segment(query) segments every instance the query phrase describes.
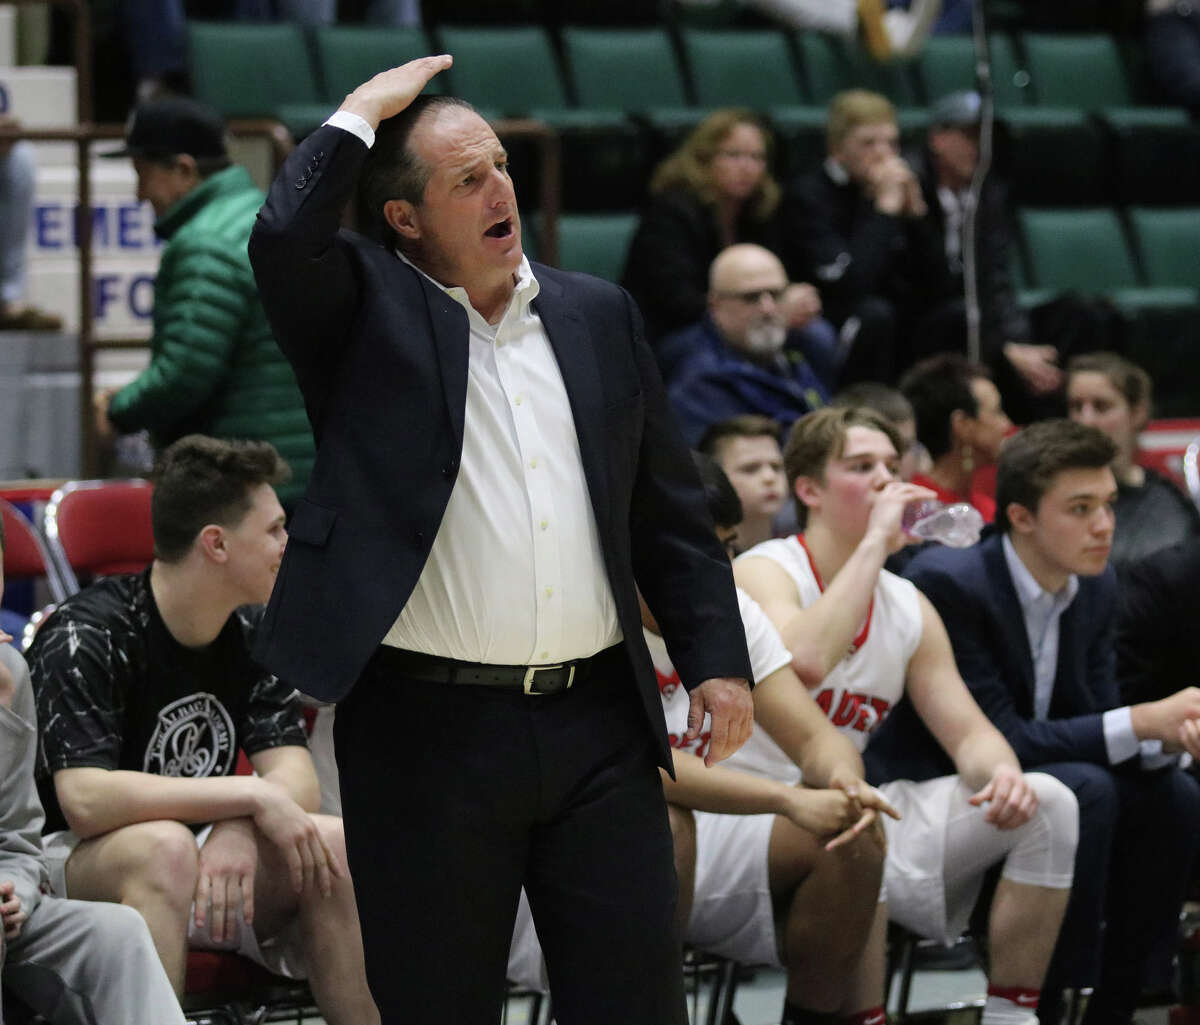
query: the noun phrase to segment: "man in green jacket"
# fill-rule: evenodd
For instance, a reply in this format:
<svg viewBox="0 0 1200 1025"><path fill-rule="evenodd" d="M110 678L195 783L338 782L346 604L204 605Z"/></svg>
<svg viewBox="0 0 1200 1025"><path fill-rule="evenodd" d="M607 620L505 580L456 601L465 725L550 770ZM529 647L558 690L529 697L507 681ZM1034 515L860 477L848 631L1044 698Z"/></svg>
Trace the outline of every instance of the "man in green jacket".
<svg viewBox="0 0 1200 1025"><path fill-rule="evenodd" d="M231 164L226 147L224 122L214 110L187 98L172 97L140 104L130 119L124 148L108 156L132 156L140 200L149 201L156 215L155 231L165 242L155 286L150 366L121 390L96 393L96 425L101 437L147 429L157 451L187 433L270 441L293 469L291 482L278 491L286 508L304 491L314 456L312 432L293 372L274 340L261 305L247 254L247 242L263 197L244 167Z"/></svg>

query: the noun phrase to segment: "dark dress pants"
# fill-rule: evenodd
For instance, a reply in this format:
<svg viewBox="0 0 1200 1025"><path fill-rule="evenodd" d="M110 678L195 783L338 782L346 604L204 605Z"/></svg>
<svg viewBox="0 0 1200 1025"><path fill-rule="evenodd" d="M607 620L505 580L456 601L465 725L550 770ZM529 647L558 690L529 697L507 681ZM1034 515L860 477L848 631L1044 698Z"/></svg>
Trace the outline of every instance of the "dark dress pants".
<svg viewBox="0 0 1200 1025"><path fill-rule="evenodd" d="M1133 768L1116 769L1084 763L1058 763L1036 767L1062 780L1077 796L1081 819L1071 899L1045 983L1040 1014L1043 1024L1055 1021L1062 988L1095 987L1083 1025L1114 1025L1128 1021L1142 992L1164 992L1171 984L1171 962L1178 945L1178 916L1189 884L1200 835L1200 784L1177 768L1147 772Z"/></svg>
<svg viewBox="0 0 1200 1025"><path fill-rule="evenodd" d="M586 680L558 695L533 695L487 687L423 682L388 674L376 657L337 711L335 734L349 862L361 919L368 980L385 1025L486 1025L500 1021L508 953L520 887L525 886L547 963L556 1020L562 1025L686 1025L680 942L674 923L677 891L672 842L652 737L627 658L620 646L600 656Z"/></svg>

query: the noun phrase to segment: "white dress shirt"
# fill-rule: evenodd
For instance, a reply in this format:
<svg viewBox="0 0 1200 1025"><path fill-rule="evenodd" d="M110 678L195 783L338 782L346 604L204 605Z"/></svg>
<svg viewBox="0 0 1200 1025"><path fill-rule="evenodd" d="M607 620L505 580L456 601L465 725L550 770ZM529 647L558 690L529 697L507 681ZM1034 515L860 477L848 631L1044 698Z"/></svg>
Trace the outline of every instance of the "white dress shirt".
<svg viewBox="0 0 1200 1025"><path fill-rule="evenodd" d="M1005 534L1002 539L1002 548L1023 614L1034 667L1035 684L1034 719L1048 719L1057 669L1061 617L1076 596L1079 588L1078 578L1072 574L1063 589L1055 595L1046 591L1031 574L1016 551L1009 536ZM1134 731L1129 705L1103 712L1103 727L1106 749L1110 764L1120 763L1140 753L1143 767L1152 768L1167 764L1174 760L1173 756L1163 754L1161 742L1156 740L1139 741Z"/></svg>
<svg viewBox="0 0 1200 1025"><path fill-rule="evenodd" d="M589 656L622 640L583 468L571 407L559 367L542 322L531 305L540 288L527 260L522 257L510 303L496 324L490 324L473 308L465 290L428 279L465 309L468 319L468 374L463 447L458 475L432 549L411 597L384 639L386 645L467 661L506 665L550 664ZM370 147L375 139L369 125L356 115L340 110L326 122L356 135Z"/></svg>

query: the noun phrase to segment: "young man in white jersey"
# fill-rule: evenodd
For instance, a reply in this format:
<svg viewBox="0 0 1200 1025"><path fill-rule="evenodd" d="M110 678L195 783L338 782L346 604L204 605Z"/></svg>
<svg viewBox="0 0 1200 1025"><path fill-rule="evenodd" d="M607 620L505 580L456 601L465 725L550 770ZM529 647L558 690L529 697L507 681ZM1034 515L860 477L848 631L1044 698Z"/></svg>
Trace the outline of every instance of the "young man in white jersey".
<svg viewBox="0 0 1200 1025"><path fill-rule="evenodd" d="M892 425L873 411L853 407L822 410L798 421L785 448L785 465L803 534L766 542L743 555L734 567L738 584L757 600L779 630L799 674L831 721L862 749L873 731L904 698L948 755L957 774L917 782L891 779L880 788L903 817L888 824L888 850L884 872L887 909L881 912L859 976L859 985L883 995L883 932L887 916L923 936L953 940L966 925L989 867L1004 862L989 920L990 984L982 1025L1035 1025L1041 985L1068 899L1078 827L1078 809L1071 791L1048 775L1022 773L1012 749L976 705L959 676L945 631L933 606L908 583L882 569L886 556L904 543L900 520L906 504L933 497L926 489L898 480L899 440Z"/></svg>
<svg viewBox="0 0 1200 1025"><path fill-rule="evenodd" d="M695 947L745 963L785 966L788 979L781 1025L833 1025L849 1007L852 1022L867 1022L875 1004L856 1008L849 990L872 926L882 872L883 844L880 814L895 814L882 795L864 782L862 761L854 745L829 725L790 668L791 657L768 618L750 597L737 594L755 681L755 726L739 755L740 770L704 764L709 742L707 719L690 737L689 700L648 608L643 604L645 633L658 678L672 750L675 778L662 774L672 822L680 880L679 915L685 940ZM743 512L738 495L719 465L701 454L696 460L719 538L731 547ZM509 977L526 985L539 983L540 955L527 916L520 915L510 958Z"/></svg>

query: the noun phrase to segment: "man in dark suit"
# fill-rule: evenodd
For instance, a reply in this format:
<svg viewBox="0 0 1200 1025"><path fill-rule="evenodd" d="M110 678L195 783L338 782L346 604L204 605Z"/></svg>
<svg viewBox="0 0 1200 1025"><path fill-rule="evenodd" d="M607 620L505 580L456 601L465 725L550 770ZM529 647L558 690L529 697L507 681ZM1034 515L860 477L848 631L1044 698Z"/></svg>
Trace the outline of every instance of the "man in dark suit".
<svg viewBox="0 0 1200 1025"><path fill-rule="evenodd" d="M960 671L981 707L1006 736L1025 768L1053 774L1073 789L1079 801L1080 829L1073 894L1044 991L1094 984L1084 1025L1127 1023L1141 992L1168 989L1179 914L1197 846L1200 786L1177 767L1173 751L1197 749L1200 690L1191 687L1154 702L1123 706L1114 673L1115 579L1106 562L1113 535L1113 445L1098 430L1060 419L1033 424L1007 443L998 462L996 532L969 550L930 547L905 572L932 601L945 621ZM895 766L923 758L918 735L880 732L874 757ZM1042 1004L1042 1022L1057 1022L1054 1008Z"/></svg>
<svg viewBox="0 0 1200 1025"><path fill-rule="evenodd" d="M710 765L738 747L751 728L748 660L730 570L705 513L702 489L666 404L637 310L627 295L605 282L528 263L520 247L520 222L504 151L488 124L461 100L416 95L452 59L445 55L415 61L370 79L290 156L263 209L249 248L266 308L304 393L319 450L311 482L291 521L289 545L263 626L259 656L301 690L339 702L335 732L350 864L360 908L369 982L385 1023L474 1024L498 1020L519 887L525 886L546 955L557 1020L567 1023L683 1023L686 1018L673 916L676 896L671 837L656 765L671 765L655 675L640 629L639 587L657 618L692 697L689 729L697 735L711 713ZM357 185L359 211L376 239L338 229Z"/></svg>

